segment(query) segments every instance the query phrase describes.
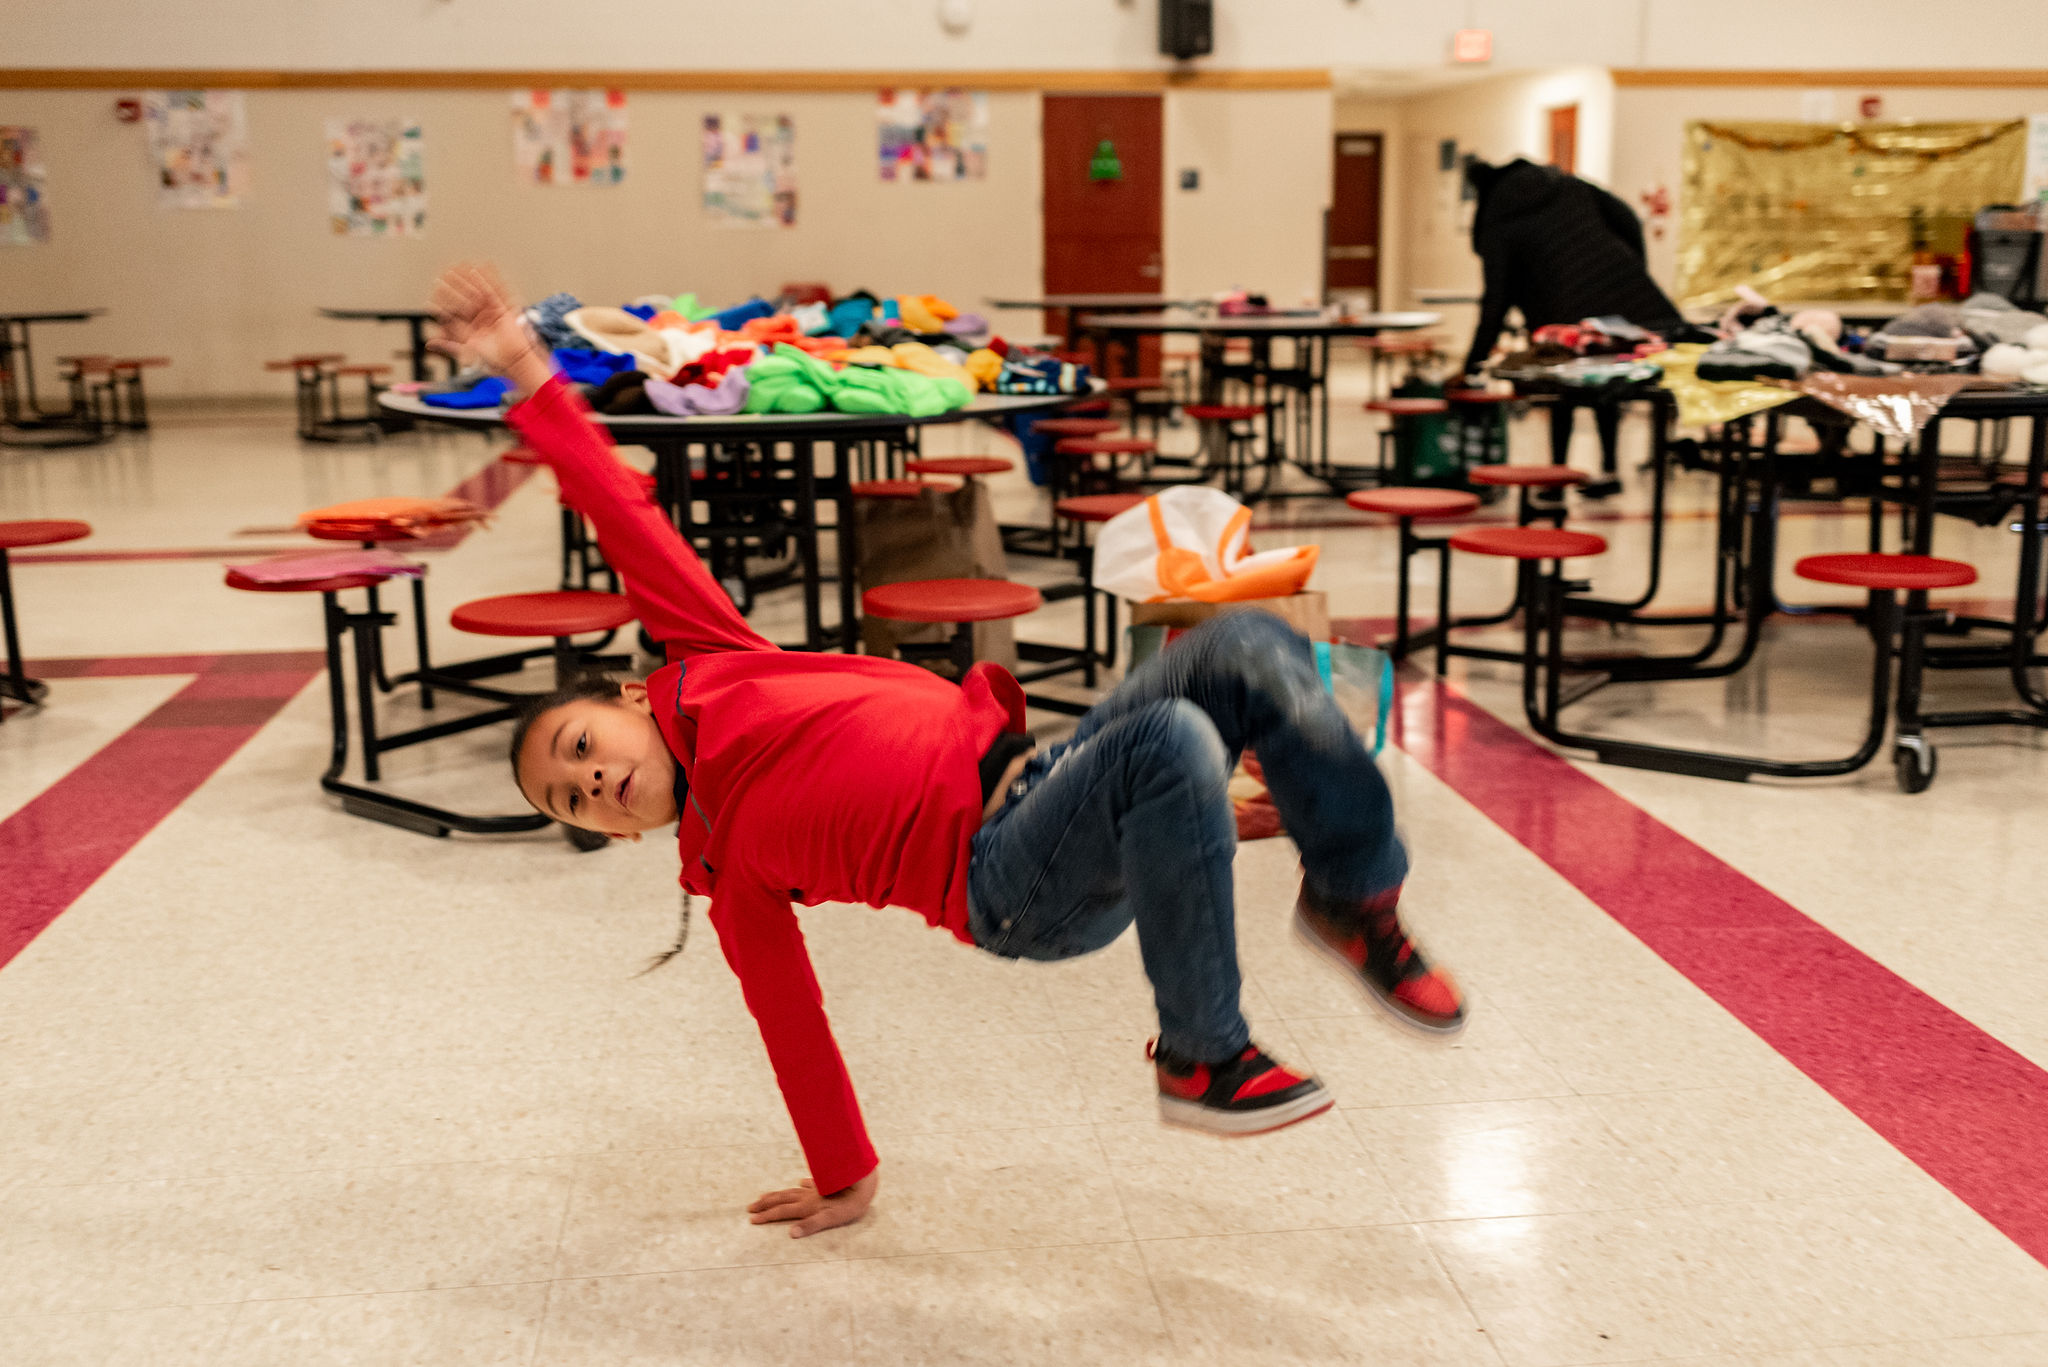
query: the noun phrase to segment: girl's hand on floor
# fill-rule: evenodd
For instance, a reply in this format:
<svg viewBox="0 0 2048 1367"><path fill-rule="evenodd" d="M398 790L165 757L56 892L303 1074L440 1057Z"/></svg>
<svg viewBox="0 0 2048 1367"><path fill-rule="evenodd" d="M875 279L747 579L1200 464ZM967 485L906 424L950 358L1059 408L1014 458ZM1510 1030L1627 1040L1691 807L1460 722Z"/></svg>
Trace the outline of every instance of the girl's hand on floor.
<svg viewBox="0 0 2048 1367"><path fill-rule="evenodd" d="M874 1198L878 1183L878 1171L872 1171L844 1191L829 1195L819 1195L810 1179L803 1179L800 1188L768 1192L749 1206L750 1224L795 1221L790 1237L798 1238L857 1221L865 1214Z"/></svg>

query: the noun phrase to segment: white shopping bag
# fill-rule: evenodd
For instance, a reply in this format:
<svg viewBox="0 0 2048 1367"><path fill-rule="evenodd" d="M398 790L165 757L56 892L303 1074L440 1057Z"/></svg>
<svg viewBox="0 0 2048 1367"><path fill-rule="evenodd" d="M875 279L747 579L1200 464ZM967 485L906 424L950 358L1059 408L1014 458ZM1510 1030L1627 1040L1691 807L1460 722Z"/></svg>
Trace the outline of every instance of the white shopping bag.
<svg viewBox="0 0 2048 1367"><path fill-rule="evenodd" d="M1251 510L1216 488L1184 484L1161 491L1101 526L1095 543L1093 581L1096 588L1136 602L1154 602L1182 598L1208 602L1226 602L1287 596L1302 590L1314 568L1320 547L1312 545L1252 553L1247 547Z"/></svg>

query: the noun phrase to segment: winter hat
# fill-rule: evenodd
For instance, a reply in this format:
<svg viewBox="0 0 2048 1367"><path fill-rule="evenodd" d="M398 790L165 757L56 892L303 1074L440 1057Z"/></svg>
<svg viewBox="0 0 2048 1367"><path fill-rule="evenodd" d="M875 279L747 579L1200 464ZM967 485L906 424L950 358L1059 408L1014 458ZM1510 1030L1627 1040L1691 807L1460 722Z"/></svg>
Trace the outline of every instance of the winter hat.
<svg viewBox="0 0 2048 1367"><path fill-rule="evenodd" d="M567 315L581 307L580 302L575 296L566 292L557 292L529 306L526 312L526 319L544 345L549 348L582 346L582 339L565 321Z"/></svg>

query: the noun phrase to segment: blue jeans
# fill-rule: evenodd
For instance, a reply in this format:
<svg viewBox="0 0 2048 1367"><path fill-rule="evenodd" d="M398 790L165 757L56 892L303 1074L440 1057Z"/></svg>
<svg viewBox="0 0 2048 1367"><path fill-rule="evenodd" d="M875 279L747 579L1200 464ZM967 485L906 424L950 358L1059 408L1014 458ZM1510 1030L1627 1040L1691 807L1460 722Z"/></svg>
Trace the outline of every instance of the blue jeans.
<svg viewBox="0 0 2048 1367"><path fill-rule="evenodd" d="M1256 749L1272 796L1316 889L1338 899L1366 898L1396 887L1406 877L1407 858L1395 831L1391 796L1371 757L1322 685L1308 642L1268 613L1225 613L1194 629L1139 669L1084 717L1071 740L1033 755L1002 806L972 839L969 930L978 946L1005 957L1055 961L1104 948L1135 922L1145 970L1154 988L1162 1047L1182 1057L1214 1062L1235 1056L1249 1041L1240 1001L1231 867L1237 839L1227 780L1244 748Z"/></svg>

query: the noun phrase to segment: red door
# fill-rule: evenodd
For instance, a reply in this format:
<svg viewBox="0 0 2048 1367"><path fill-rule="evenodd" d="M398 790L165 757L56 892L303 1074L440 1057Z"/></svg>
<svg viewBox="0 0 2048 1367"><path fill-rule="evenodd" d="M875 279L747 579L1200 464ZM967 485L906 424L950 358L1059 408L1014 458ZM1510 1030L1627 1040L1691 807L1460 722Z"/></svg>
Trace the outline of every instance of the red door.
<svg viewBox="0 0 2048 1367"><path fill-rule="evenodd" d="M1326 295L1371 291L1377 307L1380 288L1379 257L1381 233L1382 139L1380 134L1346 133L1335 137L1332 205L1328 218L1324 279Z"/></svg>
<svg viewBox="0 0 2048 1367"><path fill-rule="evenodd" d="M1046 95L1043 100L1043 234L1044 290L1049 294L1092 293L1158 293L1162 287L1163 131L1160 95ZM1097 178L1114 162L1114 178Z"/></svg>

